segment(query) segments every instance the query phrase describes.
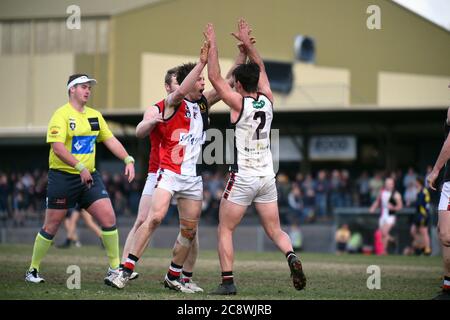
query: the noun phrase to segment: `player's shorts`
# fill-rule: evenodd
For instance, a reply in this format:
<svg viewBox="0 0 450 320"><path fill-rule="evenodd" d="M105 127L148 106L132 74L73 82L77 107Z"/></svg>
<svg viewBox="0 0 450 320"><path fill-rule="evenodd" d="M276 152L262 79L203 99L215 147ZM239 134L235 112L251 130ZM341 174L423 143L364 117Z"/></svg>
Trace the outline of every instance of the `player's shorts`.
<svg viewBox="0 0 450 320"><path fill-rule="evenodd" d="M249 206L252 202L261 203L269 203L277 201L277 191L274 176L270 176L254 177L239 175L239 173L231 172L230 176L222 197L225 199L242 206Z"/></svg>
<svg viewBox="0 0 450 320"><path fill-rule="evenodd" d="M396 220L396 219L395 215L392 215L384 214L380 216L379 221L379 225L380 229L383 225L387 224L391 224L391 225L395 224Z"/></svg>
<svg viewBox="0 0 450 320"><path fill-rule="evenodd" d="M414 215L413 222L417 227L425 227L429 225L430 215L428 214L422 215L424 214L418 213L417 213Z"/></svg>
<svg viewBox="0 0 450 320"><path fill-rule="evenodd" d="M193 200L203 200L203 184L201 176L190 176L178 174L166 169L159 169L156 183L155 188L160 188L169 191L175 199L182 198Z"/></svg>
<svg viewBox="0 0 450 320"><path fill-rule="evenodd" d="M155 188L157 177L157 173L149 172L147 177L145 185L143 190L142 195L145 195L152 196Z"/></svg>
<svg viewBox="0 0 450 320"><path fill-rule="evenodd" d="M450 211L450 182L444 182L443 186L442 187L440 198L438 209L440 211Z"/></svg>
<svg viewBox="0 0 450 320"><path fill-rule="evenodd" d="M48 182L46 204L47 209L66 209L73 208L78 204L80 209L89 207L94 201L104 198L109 198L108 194L99 173L96 171L91 174L93 180L93 184L90 189L84 184L81 181L80 175L63 172L58 170L50 169L48 173Z"/></svg>

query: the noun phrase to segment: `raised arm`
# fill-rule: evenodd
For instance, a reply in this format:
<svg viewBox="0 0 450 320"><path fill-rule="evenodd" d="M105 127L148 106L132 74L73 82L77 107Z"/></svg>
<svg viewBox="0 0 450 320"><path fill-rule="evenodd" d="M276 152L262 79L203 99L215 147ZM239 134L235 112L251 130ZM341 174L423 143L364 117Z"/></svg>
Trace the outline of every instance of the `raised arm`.
<svg viewBox="0 0 450 320"><path fill-rule="evenodd" d="M260 75L258 85L258 90L268 97L273 102L273 96L268 78L263 61L252 41L250 36L251 30L249 26L245 20L241 18L238 23L238 31L232 34L237 39L243 43L247 51L248 56L250 60L258 65L260 69Z"/></svg>
<svg viewBox="0 0 450 320"><path fill-rule="evenodd" d="M232 78L232 74L234 70L238 65L243 64L245 63L247 59L247 55L245 47L242 42L239 42L237 46L239 50L238 54L235 59L234 63L229 70L225 78L225 79L231 87L234 87L234 82ZM215 89L212 89L204 93L205 96L208 102L208 106L210 107L214 105L216 103L221 100L219 95ZM254 41L254 38L252 38L252 41Z"/></svg>
<svg viewBox="0 0 450 320"><path fill-rule="evenodd" d="M195 67L191 71L176 90L168 95L166 99L166 106L170 108L179 105L187 94L194 88L196 82L202 71L206 65L208 57L208 44L205 40L201 48L199 60Z"/></svg>
<svg viewBox="0 0 450 320"><path fill-rule="evenodd" d="M211 83L217 92L219 96L231 109L235 111L240 112L242 105L242 97L238 93L234 92L230 85L222 77L220 71L220 67L218 59L218 52L215 34L213 26L210 22L206 27L204 34L207 41L209 45L208 62L208 77Z"/></svg>
<svg viewBox="0 0 450 320"><path fill-rule="evenodd" d="M142 138L147 137L156 125L158 123L163 121L161 114L159 113L159 109L155 106L150 106L152 107L148 107L144 114L143 119L136 127L136 135L138 138Z"/></svg>

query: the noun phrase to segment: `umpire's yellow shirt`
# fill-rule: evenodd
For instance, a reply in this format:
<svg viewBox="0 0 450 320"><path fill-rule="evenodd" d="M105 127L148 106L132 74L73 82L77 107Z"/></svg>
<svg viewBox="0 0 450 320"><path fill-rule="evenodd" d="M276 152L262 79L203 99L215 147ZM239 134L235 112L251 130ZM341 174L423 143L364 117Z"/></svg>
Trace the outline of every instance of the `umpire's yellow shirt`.
<svg viewBox="0 0 450 320"><path fill-rule="evenodd" d="M79 112L68 103L55 111L48 125L47 138L47 143L58 142L62 142L70 153L77 159L83 163L90 172L95 172L95 158L96 142L101 142L112 137L113 135L100 112L86 106L84 108L84 112ZM51 147L49 158L49 168L58 170L74 174L80 174L77 170L65 163L59 158L55 154Z"/></svg>

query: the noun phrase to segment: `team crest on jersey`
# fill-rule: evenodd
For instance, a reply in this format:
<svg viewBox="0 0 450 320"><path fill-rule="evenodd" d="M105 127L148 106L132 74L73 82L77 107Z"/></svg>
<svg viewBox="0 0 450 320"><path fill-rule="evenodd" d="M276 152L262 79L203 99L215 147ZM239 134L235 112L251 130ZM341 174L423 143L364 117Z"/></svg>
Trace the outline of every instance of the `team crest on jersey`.
<svg viewBox="0 0 450 320"><path fill-rule="evenodd" d="M264 101L253 101L252 103L254 108L256 109L260 109L264 107L265 103Z"/></svg>
<svg viewBox="0 0 450 320"><path fill-rule="evenodd" d="M76 124L75 119L70 118L69 121L69 126L72 131L74 131L76 127Z"/></svg>
<svg viewBox="0 0 450 320"><path fill-rule="evenodd" d="M191 118L191 114L188 106L186 106L185 109L185 117L187 118Z"/></svg>
<svg viewBox="0 0 450 320"><path fill-rule="evenodd" d="M198 102L199 109L200 107L200 112L203 113L207 111L207 107L205 103L204 102L200 102L199 104Z"/></svg>

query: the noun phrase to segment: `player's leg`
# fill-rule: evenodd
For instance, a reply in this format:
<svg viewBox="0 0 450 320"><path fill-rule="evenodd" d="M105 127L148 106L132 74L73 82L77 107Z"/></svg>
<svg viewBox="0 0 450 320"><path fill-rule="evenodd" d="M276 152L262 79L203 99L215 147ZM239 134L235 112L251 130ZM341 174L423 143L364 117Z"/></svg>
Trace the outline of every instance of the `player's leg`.
<svg viewBox="0 0 450 320"><path fill-rule="evenodd" d="M87 227L97 235L97 237L101 239L102 237L102 233L101 229L97 223L96 223L92 217L86 210L82 209L80 213Z"/></svg>
<svg viewBox="0 0 450 320"><path fill-rule="evenodd" d="M194 269L198 255L199 249L199 242L198 229L194 240L191 245L188 255L182 269L181 281L185 286L189 288L195 292L203 292L203 289L197 285L197 283L192 280L193 276Z"/></svg>
<svg viewBox="0 0 450 320"><path fill-rule="evenodd" d="M112 280L112 285L119 289L124 288L133 272L137 262L144 252L146 247L147 247L151 236L161 223L167 212L172 196L172 192L162 188L156 188L154 192L150 210L146 219L136 231L132 239L129 253L122 269L117 277Z"/></svg>
<svg viewBox="0 0 450 320"><path fill-rule="evenodd" d="M119 236L118 231L116 225L116 220L112 204L109 198L103 198L95 201L86 208L86 209L99 223L101 227L101 233L102 241L106 251L109 261L109 265L111 269L115 270L119 268L120 261L119 250Z"/></svg>
<svg viewBox="0 0 450 320"><path fill-rule="evenodd" d="M450 299L450 211L439 211L439 218L438 222L439 238L442 245L443 260L444 266L444 279L442 288L443 290L442 294L440 295L440 299Z"/></svg>
<svg viewBox="0 0 450 320"><path fill-rule="evenodd" d="M392 227L392 225L391 224L386 222L387 223L382 224L380 229L381 231L382 236L383 252L385 254L387 254L388 244L390 239L390 235L389 233Z"/></svg>
<svg viewBox="0 0 450 320"><path fill-rule="evenodd" d="M33 249L32 257L30 266L26 274L25 280L28 282L37 283L44 282L45 280L39 276L38 272L39 272L41 262L47 253L51 245L61 223L65 217L67 209L47 209L45 215L44 225L43 226L36 236L34 244Z"/></svg>
<svg viewBox="0 0 450 320"><path fill-rule="evenodd" d="M69 236L70 241L76 245L76 246L80 246L79 241L77 229L77 224L79 220L80 216L80 210L78 209L74 209L69 219L69 225L70 231Z"/></svg>
<svg viewBox="0 0 450 320"><path fill-rule="evenodd" d="M419 233L422 235L424 243L424 254L426 255L430 255L431 253L431 245L428 228L426 225L424 227L423 225L419 227Z"/></svg>
<svg viewBox="0 0 450 320"><path fill-rule="evenodd" d="M48 177L47 195L45 219L42 229L38 233L34 242L32 258L29 270L26 274L25 280L29 282L39 283L45 281L38 274L41 262L50 247L63 219L64 219L68 209L75 206L78 195L80 183L79 176L75 175L71 176L54 170L49 170Z"/></svg>
<svg viewBox="0 0 450 320"><path fill-rule="evenodd" d="M146 219L151 208L152 196L155 188L156 180L156 173L149 173L147 176L146 182L142 192L141 198L139 204L138 210L138 214L135 222L133 226L129 232L127 236L123 251L122 259L122 263L124 263L130 251L133 237L136 231L142 224Z"/></svg>
<svg viewBox="0 0 450 320"><path fill-rule="evenodd" d="M190 281L193 274L193 269L198 252L198 239L197 232L201 211L202 201L199 199L200 195L196 195L189 198L178 198L177 201L179 213L180 227L180 231L179 233L173 249L173 257L165 281L167 287L173 288L174 282L178 281L187 288L195 292L201 292L204 290ZM186 282L181 282L181 272L185 272L186 276ZM185 264L189 257L190 260L186 270Z"/></svg>
<svg viewBox="0 0 450 320"><path fill-rule="evenodd" d="M236 294L237 290L234 284L233 266L234 260L233 233L245 214L247 207L246 205L241 205L234 203L229 200L222 198L220 203L219 212L218 241L218 252L221 269L222 282L219 286L212 294L227 295L232 294Z"/></svg>
<svg viewBox="0 0 450 320"><path fill-rule="evenodd" d="M302 290L306 285L306 278L304 274L302 265L299 258L294 252L291 241L288 235L281 229L277 202L275 200L274 202L262 203L255 202L255 206L260 218L263 227L267 235L277 246L284 254L290 268L294 286L298 290Z"/></svg>

